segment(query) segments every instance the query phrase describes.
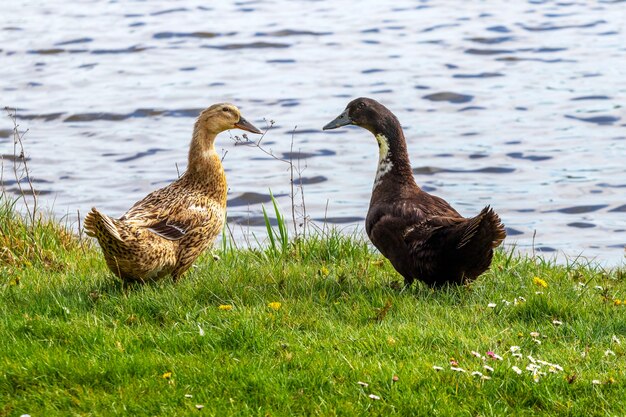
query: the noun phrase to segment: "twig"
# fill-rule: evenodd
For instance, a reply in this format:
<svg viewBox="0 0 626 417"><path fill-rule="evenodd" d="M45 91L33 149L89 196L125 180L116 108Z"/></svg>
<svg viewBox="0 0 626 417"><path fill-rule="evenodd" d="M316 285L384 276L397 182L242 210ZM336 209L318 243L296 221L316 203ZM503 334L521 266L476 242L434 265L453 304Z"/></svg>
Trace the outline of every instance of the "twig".
<svg viewBox="0 0 626 417"><path fill-rule="evenodd" d="M264 148L260 145L262 141L266 135L272 128L275 123L274 119L269 121L270 122L266 121L267 124L265 130L262 134L260 138L256 141L250 139L246 133L242 134L241 137L237 135L233 136L231 134L231 139L235 141L235 146L241 146L239 145L250 146L255 147L259 149L264 153L274 159L287 163L290 161L279 157L274 154L271 149L269 151Z"/></svg>
<svg viewBox="0 0 626 417"><path fill-rule="evenodd" d="M28 216L31 220L31 224L35 224L35 218L37 211L37 197L35 189L31 179L22 141L24 135L29 131L27 130L20 135L16 116L17 110L14 108L5 107L5 110L13 123L13 140L14 144L13 153L13 170L20 195L23 200ZM29 188L33 198L33 205L31 210L26 193L21 184L21 180L26 178L28 182ZM18 160L21 160L22 167L21 172L19 172L20 168L18 164Z"/></svg>
<svg viewBox="0 0 626 417"><path fill-rule="evenodd" d="M297 124L292 131L290 149L289 157L290 173L290 194L291 204L292 218L295 236L296 240L298 236L298 232L295 212L294 178L293 152L293 147L295 132L297 128Z"/></svg>
<svg viewBox="0 0 626 417"><path fill-rule="evenodd" d="M233 233L230 227L230 226L226 220L226 226L229 233L232 244L234 245L236 250L238 250L239 249L235 240L234 237Z"/></svg>
<svg viewBox="0 0 626 417"><path fill-rule="evenodd" d="M0 199L5 197L6 194L4 184L4 158L1 154L0 157Z"/></svg>
<svg viewBox="0 0 626 417"><path fill-rule="evenodd" d="M266 121L266 129L257 141L251 140L245 133L241 136L231 136L231 139L235 141L235 146L242 145L255 147L273 159L285 163L289 165L290 181L290 195L292 219L296 241L299 235L295 201L296 195L296 187L300 189L302 201L303 213L303 234L306 227L306 207L304 203L304 195L302 183L302 170L300 167L300 152L298 152L298 166L294 165L293 160L293 148L297 126L292 130L289 158L280 157L274 154L272 150L264 148L261 144L267 133L271 130L275 123L275 120ZM299 184L296 186L294 182L297 173Z"/></svg>
<svg viewBox="0 0 626 417"><path fill-rule="evenodd" d="M81 223L80 209L77 208L78 231L79 244L84 255L85 251L83 236L83 231Z"/></svg>
<svg viewBox="0 0 626 417"><path fill-rule="evenodd" d="M301 196L302 212L303 224L302 222L303 232L303 236L306 236L306 231L309 220L306 208L303 183L302 182L302 174L303 170L300 166L300 160L301 151L298 154L298 162L297 167L299 182L299 187ZM307 166L305 165L304 170Z"/></svg>
<svg viewBox="0 0 626 417"><path fill-rule="evenodd" d="M324 236L326 236L325 231L326 233L327 223L327 218L329 202L329 200L328 198L325 206L324 217L323 233Z"/></svg>

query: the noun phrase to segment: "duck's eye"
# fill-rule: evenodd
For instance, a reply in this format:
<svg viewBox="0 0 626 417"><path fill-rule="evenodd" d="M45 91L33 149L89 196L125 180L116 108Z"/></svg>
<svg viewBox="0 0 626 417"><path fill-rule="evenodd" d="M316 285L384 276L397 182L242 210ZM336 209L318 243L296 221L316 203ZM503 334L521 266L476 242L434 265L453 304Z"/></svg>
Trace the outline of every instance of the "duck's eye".
<svg viewBox="0 0 626 417"><path fill-rule="evenodd" d="M223 112L227 112L230 110L226 107L223 107L222 110Z"/></svg>

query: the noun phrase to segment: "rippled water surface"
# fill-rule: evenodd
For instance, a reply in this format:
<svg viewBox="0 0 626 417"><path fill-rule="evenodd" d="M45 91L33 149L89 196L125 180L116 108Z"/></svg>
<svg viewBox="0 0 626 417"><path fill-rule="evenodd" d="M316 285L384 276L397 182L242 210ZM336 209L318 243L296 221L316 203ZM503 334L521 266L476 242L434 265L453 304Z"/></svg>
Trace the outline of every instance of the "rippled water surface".
<svg viewBox="0 0 626 417"><path fill-rule="evenodd" d="M4 3L0 32L0 101L3 106L17 107L20 130L28 129L24 142L40 201L60 215L86 212L93 205L116 217L148 192L171 182L184 167L194 118L203 107L226 100L237 104L246 118L263 128L270 119L276 123L263 140L264 146L283 158L299 152L307 214L313 219L350 227L364 224L378 154L375 141L368 132L353 127L324 133L320 127L340 113L350 99L365 95L383 102L403 123L418 185L448 200L465 216L475 215L486 203L497 209L508 228L507 242L527 251L533 244L537 251L586 255L608 265L623 264L626 239L626 48L626 2L393 1L290 1L197 2L26 1ZM230 190L229 216L232 228L260 234L261 203L268 201L269 188L278 195L285 212L289 213L289 174L287 165L267 157L259 149L236 145L227 132L218 137L217 147L223 149ZM4 157L6 187L14 192L16 184L11 182L12 122L6 117L0 118L0 152Z"/></svg>

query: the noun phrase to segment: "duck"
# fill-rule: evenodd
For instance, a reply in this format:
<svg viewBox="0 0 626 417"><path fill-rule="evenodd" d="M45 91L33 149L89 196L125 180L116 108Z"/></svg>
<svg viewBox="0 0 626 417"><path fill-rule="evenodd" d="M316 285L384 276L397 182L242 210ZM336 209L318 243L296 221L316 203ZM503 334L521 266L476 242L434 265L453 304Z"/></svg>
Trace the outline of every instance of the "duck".
<svg viewBox="0 0 626 417"><path fill-rule="evenodd" d="M84 228L87 235L96 238L101 248L108 268L124 282L139 282L154 281L170 274L175 282L190 268L198 256L210 246L221 231L225 222L227 197L227 183L221 157L214 145L217 134L227 130L238 129L257 134L263 133L240 115L240 111L235 105L228 103L219 103L210 106L201 112L195 122L189 148L187 169L178 179L165 187L152 192L136 203L121 217L115 219L93 207L84 220Z"/></svg>
<svg viewBox="0 0 626 417"><path fill-rule="evenodd" d="M361 97L351 101L340 115L324 126L323 130L335 129L347 125L355 125L370 131L377 141L379 152L378 164L365 225L367 235L373 244L404 279L405 286L409 286L417 279L432 287L440 287L446 284L466 284L473 281L490 267L494 251L506 237L505 227L494 210L487 205L476 217L464 218L444 199L428 193L419 187L414 179L403 130L396 116L382 104L373 99Z"/></svg>

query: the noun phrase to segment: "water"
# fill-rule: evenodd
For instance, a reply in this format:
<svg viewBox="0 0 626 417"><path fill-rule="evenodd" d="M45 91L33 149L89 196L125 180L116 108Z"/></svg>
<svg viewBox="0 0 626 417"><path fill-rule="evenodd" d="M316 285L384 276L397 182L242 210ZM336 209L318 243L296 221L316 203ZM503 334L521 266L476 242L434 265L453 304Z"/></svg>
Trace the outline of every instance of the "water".
<svg viewBox="0 0 626 417"><path fill-rule="evenodd" d="M183 171L193 122L199 110L215 102L229 101L238 105L247 119L263 128L265 119L277 122L264 138L264 146L280 157L300 150L307 215L348 228L364 224L377 158L376 142L368 132L353 127L325 133L320 128L341 112L350 99L365 95L383 102L398 116L404 126L418 184L451 202L463 215L472 216L489 203L499 212L510 233L506 242L526 251L533 247L546 254L583 255L607 265L623 264L626 236L626 113L622 105L625 99L626 5L622 2L395 1L391 4L370 0L356 4L352 1L132 2L24 0L4 3L0 35L0 105L17 107L20 129L29 129L24 141L40 201L59 215L85 213L93 205L112 215L121 215L135 200L177 178L177 166ZM229 217L233 228L262 235L261 208L271 189L290 215L288 165L269 158L258 149L238 145L225 133L218 138L217 147L223 149L230 190ZM0 154L12 156L11 122L7 117L0 119ZM11 160L5 159L5 180L11 180Z"/></svg>

